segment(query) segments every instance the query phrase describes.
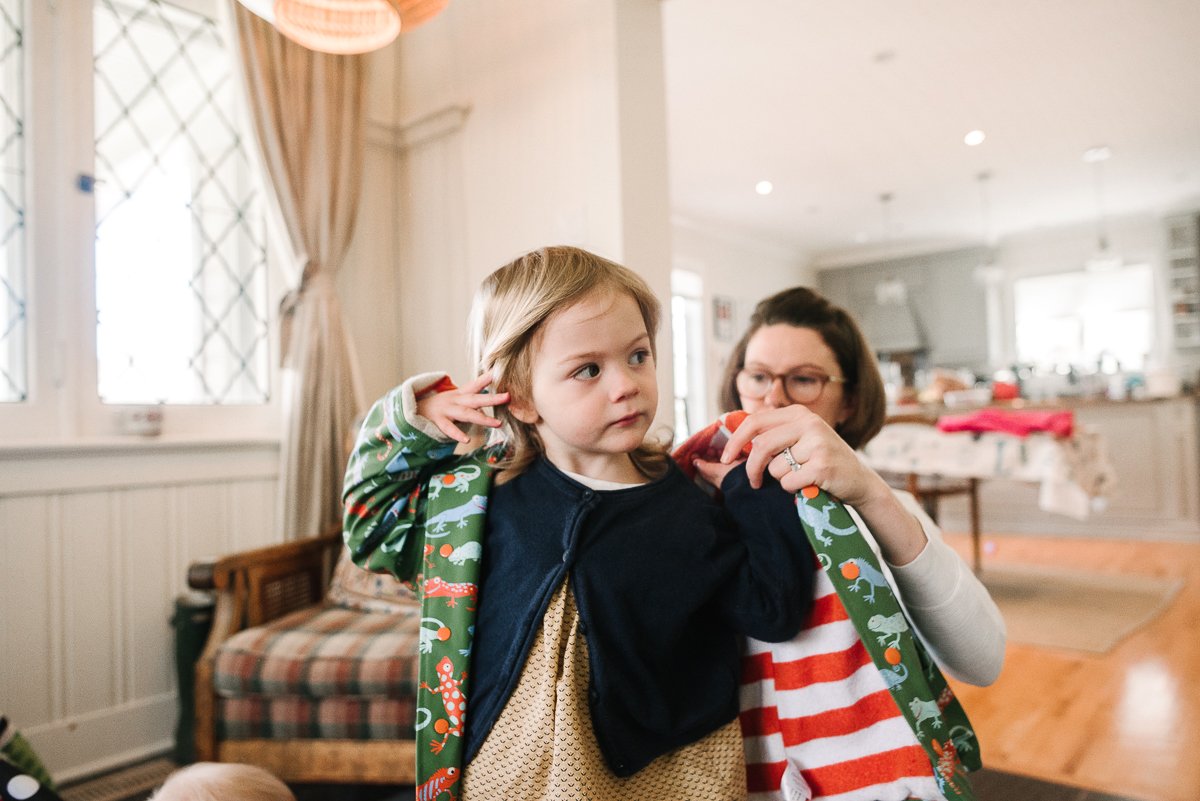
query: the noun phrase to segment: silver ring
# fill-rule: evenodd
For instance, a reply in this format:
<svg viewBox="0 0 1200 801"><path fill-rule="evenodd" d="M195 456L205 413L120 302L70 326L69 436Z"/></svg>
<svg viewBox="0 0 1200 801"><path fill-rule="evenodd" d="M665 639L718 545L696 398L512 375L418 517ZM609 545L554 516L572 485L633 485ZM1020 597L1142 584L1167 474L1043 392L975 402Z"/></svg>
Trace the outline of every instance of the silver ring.
<svg viewBox="0 0 1200 801"><path fill-rule="evenodd" d="M789 466L789 469L793 472L799 471L801 466L795 459L790 450L790 446L787 446L780 452Z"/></svg>

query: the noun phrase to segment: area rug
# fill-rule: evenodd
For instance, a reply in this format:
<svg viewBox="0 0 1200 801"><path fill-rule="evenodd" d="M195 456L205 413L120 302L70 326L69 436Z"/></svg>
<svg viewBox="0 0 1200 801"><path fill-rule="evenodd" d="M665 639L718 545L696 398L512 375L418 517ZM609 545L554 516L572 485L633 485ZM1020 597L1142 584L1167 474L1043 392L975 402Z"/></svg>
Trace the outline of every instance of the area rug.
<svg viewBox="0 0 1200 801"><path fill-rule="evenodd" d="M85 780L62 786L58 791L63 801L124 801L128 799L143 799L149 797L153 792L177 766L171 759L164 757L138 763Z"/></svg>
<svg viewBox="0 0 1200 801"><path fill-rule="evenodd" d="M62 786L58 791L62 801L148 801L170 773L180 767L168 757L152 759ZM291 786L297 801L412 801L416 790L411 787L368 785L296 784Z"/></svg>
<svg viewBox="0 0 1200 801"><path fill-rule="evenodd" d="M980 577L1004 615L1010 643L1104 654L1135 630L1151 621L1165 610L1184 582L1179 579L1165 579L1125 574L1112 574L1041 567L998 564L985 566Z"/></svg>
<svg viewBox="0 0 1200 801"><path fill-rule="evenodd" d="M970 775L977 801L1137 801L1125 797L1095 792L994 770L985 769ZM63 788L61 794L63 801L146 801L176 765L166 758L138 764ZM414 788L392 788L334 785L297 785L292 787L298 801L408 801L414 797Z"/></svg>

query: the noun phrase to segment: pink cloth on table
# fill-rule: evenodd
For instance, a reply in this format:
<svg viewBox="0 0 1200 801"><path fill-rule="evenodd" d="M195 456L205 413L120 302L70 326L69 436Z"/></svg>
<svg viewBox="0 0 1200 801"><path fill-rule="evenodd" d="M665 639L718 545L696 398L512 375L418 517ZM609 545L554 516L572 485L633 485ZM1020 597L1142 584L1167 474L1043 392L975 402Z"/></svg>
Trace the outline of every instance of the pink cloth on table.
<svg viewBox="0 0 1200 801"><path fill-rule="evenodd" d="M944 432L999 432L1024 437L1032 433L1049 433L1060 438L1071 437L1074 427L1073 411L1065 410L1040 411L1036 410L1011 410L986 408L962 414L941 416L937 422L937 428Z"/></svg>

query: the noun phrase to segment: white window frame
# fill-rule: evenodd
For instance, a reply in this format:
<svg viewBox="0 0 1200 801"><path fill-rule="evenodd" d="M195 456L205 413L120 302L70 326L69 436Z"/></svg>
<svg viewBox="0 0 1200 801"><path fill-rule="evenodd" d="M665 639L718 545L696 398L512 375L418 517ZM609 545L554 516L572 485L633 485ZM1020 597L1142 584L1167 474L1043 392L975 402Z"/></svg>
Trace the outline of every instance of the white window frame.
<svg viewBox="0 0 1200 801"><path fill-rule="evenodd" d="M77 189L78 177L94 175L92 1L29 1L24 29L26 110L26 278L28 397L25 402L0 404L0 442L7 446L51 445L79 441L128 441L131 435L122 435L120 421L130 407L101 403L97 390L95 275L95 211L93 195ZM161 442L195 441L278 440L281 427L281 387L278 352L277 302L285 287L275 231L268 231L268 310L270 317L270 401L262 405L172 405L165 407ZM213 0L165 0L188 10L224 14L223 5ZM253 164L259 159L249 124L242 121ZM232 28L219 17L227 32Z"/></svg>

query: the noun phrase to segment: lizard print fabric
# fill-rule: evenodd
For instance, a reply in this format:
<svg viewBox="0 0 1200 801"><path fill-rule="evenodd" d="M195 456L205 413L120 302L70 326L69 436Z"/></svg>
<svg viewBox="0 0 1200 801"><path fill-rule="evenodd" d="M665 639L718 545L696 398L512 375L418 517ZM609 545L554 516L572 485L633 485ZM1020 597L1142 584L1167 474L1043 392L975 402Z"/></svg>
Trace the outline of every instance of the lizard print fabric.
<svg viewBox="0 0 1200 801"><path fill-rule="evenodd" d="M345 539L355 561L372 571L393 573L421 595L416 735L416 797L421 801L454 801L462 769L464 733L470 701L470 663L487 497L499 451L485 448L465 456L453 456L453 443L443 443L414 428L404 418L401 386L372 406L364 421L347 469L345 504ZM449 389L448 382L439 382L426 391Z"/></svg>
<svg viewBox="0 0 1200 801"><path fill-rule="evenodd" d="M971 801L975 798L965 773L980 768L979 748L971 725L935 663L914 633L873 552L843 504L813 486L796 495L797 512L816 555L819 572L813 616L803 632L784 644L751 642L743 665L742 724L747 750L747 774L751 799L838 799L842 801L897 801L914 797L931 801ZM682 470L693 476L695 457L715 459L747 413L730 412L680 446L674 455Z"/></svg>

